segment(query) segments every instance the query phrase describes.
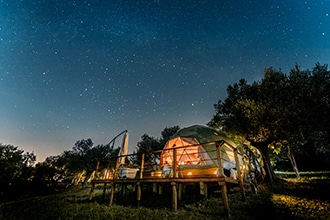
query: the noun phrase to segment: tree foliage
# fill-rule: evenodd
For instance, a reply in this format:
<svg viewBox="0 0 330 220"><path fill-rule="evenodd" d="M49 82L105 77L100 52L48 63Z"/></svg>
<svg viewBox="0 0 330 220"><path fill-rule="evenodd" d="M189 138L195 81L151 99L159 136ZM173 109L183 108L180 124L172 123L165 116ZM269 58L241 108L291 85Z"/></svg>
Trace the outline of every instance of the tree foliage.
<svg viewBox="0 0 330 220"><path fill-rule="evenodd" d="M109 159L118 155L118 148L114 149L114 147L109 145L99 145L95 146L91 139L84 139L76 141L76 142L71 150L64 151L61 155L47 157L45 161L37 164L36 167L36 172L35 181L43 182L53 187L57 187L59 185L68 185L77 174L84 172L86 177L86 182L89 176L95 169L98 160L105 160Z"/></svg>
<svg viewBox="0 0 330 220"><path fill-rule="evenodd" d="M36 159L34 153L24 153L24 151L12 145L6 145L0 144L0 183L3 184L7 184L17 182L15 181L25 180L32 176L24 174L23 171L27 170L30 167L32 167Z"/></svg>
<svg viewBox="0 0 330 220"><path fill-rule="evenodd" d="M36 162L36 157L33 152L31 153L24 153L24 151L15 146L8 144L9 145L0 144L0 197L4 193L13 193L12 190L14 190L20 185L25 182L29 181L33 174L33 167L35 160Z"/></svg>
<svg viewBox="0 0 330 220"><path fill-rule="evenodd" d="M147 169L151 168L154 164L156 164L160 157L160 153L147 154L150 152L159 151L157 150L162 150L167 141L171 138L171 136L175 134L180 128L179 126L172 126L174 127L165 128L161 133L161 137L159 138L155 138L145 134L141 137L142 140L137 143L137 145L136 150L132 153L135 154L132 158L132 163L137 164L141 164L142 154L146 154L144 159L145 163L145 168Z"/></svg>
<svg viewBox="0 0 330 220"><path fill-rule="evenodd" d="M64 160L64 158L59 155L57 156L50 156L45 159L45 161L37 163L35 167L35 175L33 179L33 180L37 186L38 184L40 188L46 188L47 185L50 189L57 187L59 183L65 184L65 182L66 178L70 175L70 171L66 168Z"/></svg>
<svg viewBox="0 0 330 220"><path fill-rule="evenodd" d="M268 152L268 147L281 150L291 147L293 152L303 154L311 152L324 155L329 153L329 112L330 75L326 65L316 64L312 70L301 70L297 64L287 76L281 71L270 68L264 69L264 77L259 81L249 84L243 79L233 85L228 86L227 91L228 97L223 101L220 100L215 106L215 114L209 123L209 125L243 136L263 153L266 160L266 165L270 165L270 160ZM272 177L271 170L269 170L271 178Z"/></svg>

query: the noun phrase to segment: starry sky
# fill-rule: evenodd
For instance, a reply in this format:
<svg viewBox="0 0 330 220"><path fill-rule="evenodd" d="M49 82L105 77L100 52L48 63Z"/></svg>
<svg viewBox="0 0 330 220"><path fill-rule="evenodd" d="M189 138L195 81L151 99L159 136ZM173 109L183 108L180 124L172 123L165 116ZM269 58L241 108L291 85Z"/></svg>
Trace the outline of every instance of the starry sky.
<svg viewBox="0 0 330 220"><path fill-rule="evenodd" d="M0 143L14 145L26 151L36 153L38 162L44 160L47 156L58 155L65 150L70 150L77 140L91 138L95 144L106 144L115 136L124 130L128 130L130 137L129 149L131 153L144 133L157 138L164 128L175 126L185 127L196 124L204 125L211 119L214 112L213 105L220 99L226 98L226 88L243 77L250 83L263 77L263 68L272 67L287 72L297 63L304 69L311 68L318 62L329 65L330 57L330 0L267 0L263 1L245 0L103 0L0 0Z"/></svg>

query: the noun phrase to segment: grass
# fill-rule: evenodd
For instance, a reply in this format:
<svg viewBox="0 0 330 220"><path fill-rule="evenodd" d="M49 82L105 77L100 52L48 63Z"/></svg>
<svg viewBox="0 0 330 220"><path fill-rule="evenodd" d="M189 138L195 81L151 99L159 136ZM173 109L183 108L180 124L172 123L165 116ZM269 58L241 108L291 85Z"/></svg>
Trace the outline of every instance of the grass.
<svg viewBox="0 0 330 220"><path fill-rule="evenodd" d="M297 219L330 219L330 171L324 172L301 172L301 177L298 181L295 177L294 173L279 173L277 174L288 181L285 187L279 188L274 188L271 199L274 205L277 210L285 210Z"/></svg>
<svg viewBox="0 0 330 220"><path fill-rule="evenodd" d="M143 207L139 208L134 208L135 194L131 193L133 197L127 198L116 197L115 205L108 207L108 191L106 195L106 200L102 200L102 188L96 188L93 201L88 200L89 189L72 188L68 191L51 195L23 199L0 204L0 219L65 219L165 219L192 219L227 219L224 213L224 208L220 194L215 194L209 199L202 199L197 196L193 196L179 203L179 209L176 213L171 211L170 198L166 197L155 197L151 196L142 203ZM245 203L241 199L240 193L229 193L229 202L232 219L284 219L330 219L330 172L301 172L301 180L296 180L293 173L284 172L280 172L276 174L288 181L281 186L272 187L260 186L257 194L246 193L247 197ZM119 205L123 203L127 204L125 206Z"/></svg>

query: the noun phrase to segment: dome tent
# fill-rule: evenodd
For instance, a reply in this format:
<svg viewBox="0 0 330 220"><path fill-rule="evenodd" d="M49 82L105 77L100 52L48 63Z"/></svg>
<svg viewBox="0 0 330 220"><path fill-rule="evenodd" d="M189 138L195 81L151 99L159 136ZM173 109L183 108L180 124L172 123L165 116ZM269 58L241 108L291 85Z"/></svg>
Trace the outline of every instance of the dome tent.
<svg viewBox="0 0 330 220"><path fill-rule="evenodd" d="M235 160L234 155L232 148L236 149L236 146L227 136L220 132L212 128L204 126L198 125L192 125L194 126L187 127L180 130L176 133L170 138L165 145L160 158L160 167L165 165L172 166L173 164L173 149L176 148L176 160L178 165L184 166L186 165L198 167L202 165L210 167L218 167L217 153L215 143L211 143L209 142L224 141L223 145L221 148L222 161L235 164ZM240 155L239 157L240 164L242 161Z"/></svg>

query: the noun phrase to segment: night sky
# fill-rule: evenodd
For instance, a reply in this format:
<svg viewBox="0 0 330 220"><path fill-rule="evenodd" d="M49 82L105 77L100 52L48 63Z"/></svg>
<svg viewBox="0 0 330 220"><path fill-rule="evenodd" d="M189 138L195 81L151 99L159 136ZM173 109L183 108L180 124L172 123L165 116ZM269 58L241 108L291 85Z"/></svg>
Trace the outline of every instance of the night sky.
<svg viewBox="0 0 330 220"><path fill-rule="evenodd" d="M220 99L226 98L226 87L244 77L249 83L262 78L264 68L271 67L282 70L287 73L297 62L303 69L312 68L317 61L323 64L330 64L330 0L280 0L276 1L220 0L191 1L185 0L34 0L0 0L0 143L11 144L29 152L34 151L39 162L47 156L60 154L65 150L70 150L77 140L91 138L95 144L106 144L121 131L128 130L130 137L130 152L132 152L143 133L158 138L163 128L179 125L181 128L196 124L204 125L211 119L214 112L213 105Z"/></svg>

